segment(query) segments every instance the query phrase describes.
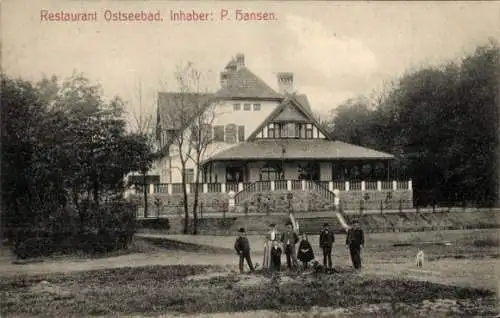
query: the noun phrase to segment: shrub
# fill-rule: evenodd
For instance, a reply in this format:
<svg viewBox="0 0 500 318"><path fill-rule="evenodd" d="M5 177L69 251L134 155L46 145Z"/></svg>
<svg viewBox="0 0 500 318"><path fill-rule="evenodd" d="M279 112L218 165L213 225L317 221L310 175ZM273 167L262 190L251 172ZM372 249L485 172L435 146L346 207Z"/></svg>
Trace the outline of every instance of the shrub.
<svg viewBox="0 0 500 318"><path fill-rule="evenodd" d="M15 254L22 259L33 257L48 256L55 253L70 253L78 250L93 254L127 248L131 241L136 230L136 205L125 202L116 201L111 203L103 204L97 208L90 203L82 203L79 213L66 213L64 218L58 215L35 227L26 224L10 230L14 235L12 248Z"/></svg>
<svg viewBox="0 0 500 318"><path fill-rule="evenodd" d="M153 219L141 219L137 221L138 223L138 228L145 229L165 230L169 230L170 228L169 218L155 218Z"/></svg>
<svg viewBox="0 0 500 318"><path fill-rule="evenodd" d="M481 239L475 240L473 241L473 245L477 247L496 247L500 246L500 242L498 239L488 238L486 239Z"/></svg>

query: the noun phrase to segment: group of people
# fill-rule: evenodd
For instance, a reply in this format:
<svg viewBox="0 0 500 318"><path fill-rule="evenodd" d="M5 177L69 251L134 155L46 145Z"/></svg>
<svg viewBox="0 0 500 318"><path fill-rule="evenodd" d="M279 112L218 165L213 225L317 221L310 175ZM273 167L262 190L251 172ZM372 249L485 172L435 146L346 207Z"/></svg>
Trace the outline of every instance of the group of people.
<svg viewBox="0 0 500 318"><path fill-rule="evenodd" d="M270 224L270 229L266 236L266 240L264 248L263 268L277 271L281 271L281 261L283 250L286 256L286 264L289 269L297 268L300 261L306 270L315 258L313 249L308 239L308 235L302 232L300 240L298 230L291 221L286 224L286 230L280 235L275 224ZM364 233L356 220L348 230L346 238L346 248L349 249L352 263L355 269L361 269L361 253L364 243ZM323 255L323 268L328 271L333 271L332 257L333 245L335 241L335 236L328 223L324 223L323 228L319 235L319 246ZM240 228L239 235L235 243L235 249L239 256L239 270L243 273L244 263L246 261L251 271L254 271L254 266L251 259L250 252L250 244L245 232L245 228ZM295 248L298 243L298 249Z"/></svg>

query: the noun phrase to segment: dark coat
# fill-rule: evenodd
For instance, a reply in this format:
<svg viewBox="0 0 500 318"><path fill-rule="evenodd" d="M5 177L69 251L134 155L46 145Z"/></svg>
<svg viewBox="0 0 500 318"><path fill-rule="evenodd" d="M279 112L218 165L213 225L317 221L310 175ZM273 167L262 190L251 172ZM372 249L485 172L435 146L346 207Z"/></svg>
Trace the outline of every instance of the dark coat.
<svg viewBox="0 0 500 318"><path fill-rule="evenodd" d="M294 232L284 232L281 237L281 241L285 247L287 245L287 241L289 241L291 246L293 246L298 243L299 239L298 235Z"/></svg>
<svg viewBox="0 0 500 318"><path fill-rule="evenodd" d="M314 259L314 253L311 244L306 240L302 240L299 245L298 253L297 255L298 259L302 262L308 262Z"/></svg>
<svg viewBox="0 0 500 318"><path fill-rule="evenodd" d="M354 248L358 248L362 245L364 245L364 233L362 229L358 229L353 228L349 229L346 238L346 245L347 245Z"/></svg>
<svg viewBox="0 0 500 318"><path fill-rule="evenodd" d="M320 236L320 238L319 243L321 248L326 247L331 248L333 244L335 241L335 237L333 231L329 229L327 230L325 229L321 231Z"/></svg>
<svg viewBox="0 0 500 318"><path fill-rule="evenodd" d="M240 254L240 252L245 253L250 251L250 245L249 241L247 237L238 237L236 240L235 245L234 247L237 253Z"/></svg>

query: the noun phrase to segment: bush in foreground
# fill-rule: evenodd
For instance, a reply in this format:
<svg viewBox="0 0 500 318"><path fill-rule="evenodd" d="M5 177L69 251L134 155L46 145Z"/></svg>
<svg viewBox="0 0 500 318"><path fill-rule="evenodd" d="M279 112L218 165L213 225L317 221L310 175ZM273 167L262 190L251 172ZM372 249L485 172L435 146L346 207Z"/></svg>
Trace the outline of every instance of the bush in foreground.
<svg viewBox="0 0 500 318"><path fill-rule="evenodd" d="M80 213L67 213L65 219L58 218L55 222L42 224L38 228L24 227L12 229L12 249L17 256L22 259L60 254L72 253L80 251L91 254L105 253L117 250L126 249L130 243L136 230L135 206L125 202L115 202L107 204L102 204L98 208L90 204L80 206Z"/></svg>

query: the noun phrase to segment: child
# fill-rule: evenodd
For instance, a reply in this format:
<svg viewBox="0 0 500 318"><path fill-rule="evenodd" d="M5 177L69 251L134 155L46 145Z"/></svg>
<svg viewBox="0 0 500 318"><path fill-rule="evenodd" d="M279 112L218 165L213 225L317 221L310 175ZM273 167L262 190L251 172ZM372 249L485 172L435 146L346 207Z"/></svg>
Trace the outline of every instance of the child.
<svg viewBox="0 0 500 318"><path fill-rule="evenodd" d="M271 261L270 268L273 270L280 271L281 267L281 258L282 250L277 241L273 241L271 249Z"/></svg>
<svg viewBox="0 0 500 318"><path fill-rule="evenodd" d="M236 240L234 248L239 256L239 265L240 273L243 273L243 269L244 261L245 259L252 273L254 270L250 255L250 246L248 238L246 237L245 230L244 228L240 228L239 231L240 235L239 236Z"/></svg>
<svg viewBox="0 0 500 318"><path fill-rule="evenodd" d="M298 257L298 258L303 264L305 269L308 267L308 263L314 259L314 253L312 249L312 247L308 240L307 236L305 233L302 235L302 239L299 244Z"/></svg>

